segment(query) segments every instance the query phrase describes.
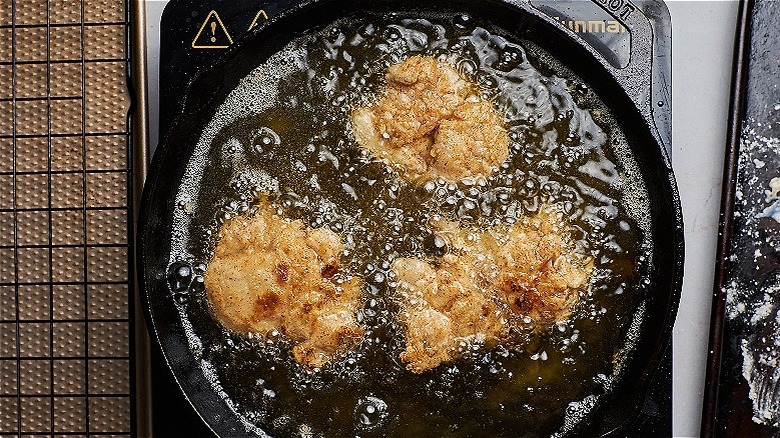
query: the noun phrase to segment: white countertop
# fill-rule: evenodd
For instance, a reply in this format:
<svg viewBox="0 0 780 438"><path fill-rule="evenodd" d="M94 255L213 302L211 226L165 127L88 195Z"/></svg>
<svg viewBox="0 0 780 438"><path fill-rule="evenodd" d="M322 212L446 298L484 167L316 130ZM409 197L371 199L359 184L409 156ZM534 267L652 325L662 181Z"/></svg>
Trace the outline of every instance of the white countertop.
<svg viewBox="0 0 780 438"><path fill-rule="evenodd" d="M715 261L723 166L725 151L732 63L738 1L669 1L668 5L673 21L673 164L681 196L685 222L686 258L682 298L673 336L673 432L675 436L698 436L699 430L704 384Z"/></svg>
<svg viewBox="0 0 780 438"><path fill-rule="evenodd" d="M699 432L708 337L721 185L726 136L733 51L738 1L672 0L667 2L672 17L673 65L673 161L684 210L686 249L685 275L681 304L674 331L673 377L673 436L697 436ZM147 0L148 57L150 117L150 143L157 143L157 93L156 85L159 47L158 19L168 0Z"/></svg>

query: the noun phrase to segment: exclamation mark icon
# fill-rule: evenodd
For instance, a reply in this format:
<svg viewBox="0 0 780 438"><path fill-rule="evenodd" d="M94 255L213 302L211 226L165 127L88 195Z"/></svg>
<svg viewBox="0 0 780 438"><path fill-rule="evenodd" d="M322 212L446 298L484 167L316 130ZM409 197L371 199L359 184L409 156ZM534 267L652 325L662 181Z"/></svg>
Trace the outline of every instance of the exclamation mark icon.
<svg viewBox="0 0 780 438"><path fill-rule="evenodd" d="M191 44L192 48L215 49L227 48L233 41L225 26L216 11L212 10L206 17L195 36Z"/></svg>

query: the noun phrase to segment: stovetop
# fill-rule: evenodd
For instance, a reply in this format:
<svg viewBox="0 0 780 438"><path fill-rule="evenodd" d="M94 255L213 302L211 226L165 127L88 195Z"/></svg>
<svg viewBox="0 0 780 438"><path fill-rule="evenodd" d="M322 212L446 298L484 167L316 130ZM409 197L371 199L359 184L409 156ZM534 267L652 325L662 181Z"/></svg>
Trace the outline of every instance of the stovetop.
<svg viewBox="0 0 780 438"><path fill-rule="evenodd" d="M278 0L259 2L251 0L212 1L204 0L172 0L165 6L159 26L159 135L162 139L180 109L178 105L187 85L199 69L210 64L229 46L255 25L294 4L298 0ZM165 362L158 347L154 345L152 353L152 412L153 430L156 436L208 436L213 434L192 408L181 392ZM630 430L632 436L672 436L672 356L670 343L656 373L653 377L641 413Z"/></svg>

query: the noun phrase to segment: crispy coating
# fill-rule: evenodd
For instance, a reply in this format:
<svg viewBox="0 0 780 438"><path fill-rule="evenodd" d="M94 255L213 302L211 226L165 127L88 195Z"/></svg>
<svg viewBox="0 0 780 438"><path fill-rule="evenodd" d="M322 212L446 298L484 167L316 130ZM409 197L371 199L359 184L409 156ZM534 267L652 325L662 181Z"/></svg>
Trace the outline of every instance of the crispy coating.
<svg viewBox="0 0 780 438"><path fill-rule="evenodd" d="M530 324L538 330L568 319L579 299L579 292L586 284L593 268L593 261L575 255L564 225L554 214L544 212L510 226L498 227L485 231L462 228L456 223L441 219L432 221L431 226L435 234L447 241L449 253L428 261L411 258L396 259L392 266L397 281L396 298L401 305L400 321L405 327L406 349L400 355L411 371L420 373L460 357L459 347L475 343L493 346L511 337L512 328L530 320Z"/></svg>
<svg viewBox="0 0 780 438"><path fill-rule="evenodd" d="M401 305L400 320L405 328L406 349L399 355L409 370L418 373L434 368L459 356L458 349L462 343L480 343L495 344L505 330L505 312L491 296L480 288L479 267L466 263L457 256L448 254L438 260L439 266L419 259L409 258L397 259L392 265L398 283L397 298Z"/></svg>
<svg viewBox="0 0 780 438"><path fill-rule="evenodd" d="M321 367L355 344L365 331L357 324L355 314L358 309L360 296L360 280L343 275L339 268L338 257L343 248L338 235L327 229L305 229L303 221L282 219L268 204L262 204L254 217L238 217L225 222L220 231L218 240L204 276L206 290L216 317L228 328L239 333L267 333L276 330L293 343L293 355L297 361L310 368Z"/></svg>
<svg viewBox="0 0 780 438"><path fill-rule="evenodd" d="M481 97L476 86L463 79L454 68L431 57L414 56L398 64L390 66L386 74L387 87L384 96L375 105L355 110L351 118L352 129L359 144L380 159L391 165L407 178L420 183L439 178L455 182L467 177L486 177L507 158L509 141L503 120L492 104Z"/></svg>

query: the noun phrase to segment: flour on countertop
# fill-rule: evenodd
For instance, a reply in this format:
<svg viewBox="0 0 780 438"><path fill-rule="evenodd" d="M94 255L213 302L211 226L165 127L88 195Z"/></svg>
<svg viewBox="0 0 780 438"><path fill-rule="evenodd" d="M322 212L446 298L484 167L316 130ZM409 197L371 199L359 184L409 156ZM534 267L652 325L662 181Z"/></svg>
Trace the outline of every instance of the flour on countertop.
<svg viewBox="0 0 780 438"><path fill-rule="evenodd" d="M780 427L780 366L780 339L777 335L780 331L780 277L777 273L778 269L772 269L772 261L780 255L780 236L768 229L772 225L763 218L770 218L780 223L780 179L776 163L780 163L780 139L763 137L749 121L745 123L741 138L734 213L733 233L729 255L729 283L725 286L726 300L726 315L737 336L737 341L742 354L742 374L749 385L749 396L753 405L753 418L754 422Z"/></svg>

